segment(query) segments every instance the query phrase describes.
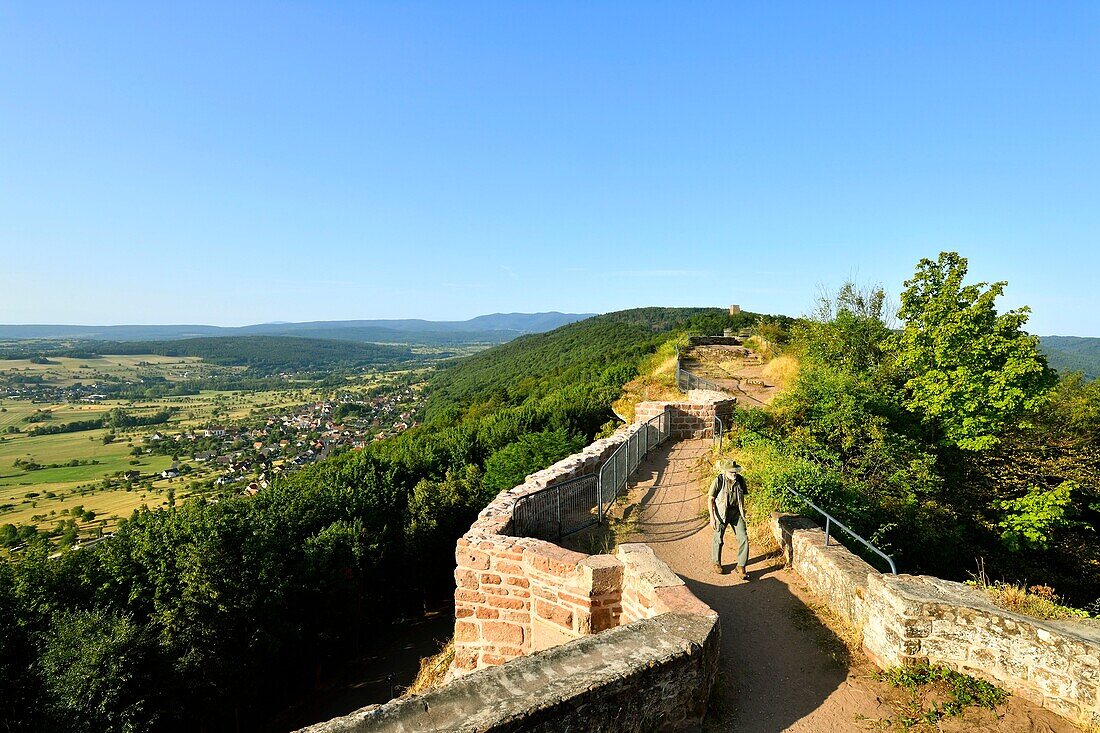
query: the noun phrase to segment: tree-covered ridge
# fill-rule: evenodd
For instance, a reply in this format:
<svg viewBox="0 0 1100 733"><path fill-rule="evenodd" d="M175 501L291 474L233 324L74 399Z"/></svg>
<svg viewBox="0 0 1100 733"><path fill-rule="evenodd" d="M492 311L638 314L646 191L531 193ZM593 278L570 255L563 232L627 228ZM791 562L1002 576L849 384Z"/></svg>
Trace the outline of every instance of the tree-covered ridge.
<svg viewBox="0 0 1100 733"><path fill-rule="evenodd" d="M1080 372L1088 379L1100 379L1100 338L1094 338L1070 336L1045 336L1040 338L1040 346L1047 356L1051 366L1061 372Z"/></svg>
<svg viewBox="0 0 1100 733"><path fill-rule="evenodd" d="M111 354L126 355L149 354L165 356L198 357L216 365L247 367L258 375L268 375L283 372L320 371L355 368L397 363L411 360L415 357L407 347L283 336L234 336L230 337L208 337L163 341L92 342L75 347L74 353L83 357L89 354ZM70 355L63 350L54 353L60 356Z"/></svg>
<svg viewBox="0 0 1100 733"><path fill-rule="evenodd" d="M547 394L564 385L586 383L620 387L632 378L642 358L651 353L674 332L721 333L724 328L742 328L755 323L760 315L746 311L731 317L727 311L714 308L640 308L602 315L562 327L550 332L522 337L502 346L473 355L441 370L430 382L426 411L429 419L452 418L474 406L518 404L529 397Z"/></svg>

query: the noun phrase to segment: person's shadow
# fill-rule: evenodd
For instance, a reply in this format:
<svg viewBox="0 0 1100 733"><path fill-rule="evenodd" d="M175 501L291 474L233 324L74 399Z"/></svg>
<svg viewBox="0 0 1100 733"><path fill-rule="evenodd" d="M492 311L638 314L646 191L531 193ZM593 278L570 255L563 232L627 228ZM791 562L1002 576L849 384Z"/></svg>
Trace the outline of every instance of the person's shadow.
<svg viewBox="0 0 1100 733"><path fill-rule="evenodd" d="M721 650L718 673L704 730L736 731L740 733L780 733L818 708L847 678L849 663L846 646L777 578L760 576L769 570L750 572L751 581L722 586L684 577L686 585L697 597L720 614Z"/></svg>

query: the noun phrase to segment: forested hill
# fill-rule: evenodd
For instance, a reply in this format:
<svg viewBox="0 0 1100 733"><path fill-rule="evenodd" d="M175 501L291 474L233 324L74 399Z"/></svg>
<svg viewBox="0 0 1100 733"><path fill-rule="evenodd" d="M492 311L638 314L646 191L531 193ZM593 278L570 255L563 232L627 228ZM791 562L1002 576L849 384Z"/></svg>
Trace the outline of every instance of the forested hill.
<svg viewBox="0 0 1100 733"><path fill-rule="evenodd" d="M612 387L616 397L620 387L633 376L639 361L669 337L671 331L685 329L705 333L721 333L723 328L749 326L759 318L759 314L744 312L731 318L725 310L713 308L659 308L653 307L614 312L567 325L546 333L529 335L456 361L436 374L430 384L426 413L428 419L455 418L472 407L480 409L519 404L529 397L541 397L565 386L583 384L603 384Z"/></svg>
<svg viewBox="0 0 1100 733"><path fill-rule="evenodd" d="M1088 380L1100 378L1100 338L1068 336L1045 336L1040 338L1041 348L1047 356L1050 365L1060 372L1082 372Z"/></svg>
<svg viewBox="0 0 1100 733"><path fill-rule="evenodd" d="M208 362L224 366L246 366L260 374L284 372L315 371L389 364L414 359L413 354L407 347L281 336L242 336L238 337L210 337L165 341L94 342L80 346L81 356L89 353L122 355L145 354L200 357Z"/></svg>
<svg viewBox="0 0 1100 733"><path fill-rule="evenodd" d="M238 327L227 327L203 325L124 325L102 326L63 325L0 325L0 339L48 339L124 341L161 341L205 337L280 336L364 342L438 345L503 343L522 334L546 331L593 315L548 312L544 313L499 313L479 316L465 321L428 321L419 319L326 321L265 323Z"/></svg>

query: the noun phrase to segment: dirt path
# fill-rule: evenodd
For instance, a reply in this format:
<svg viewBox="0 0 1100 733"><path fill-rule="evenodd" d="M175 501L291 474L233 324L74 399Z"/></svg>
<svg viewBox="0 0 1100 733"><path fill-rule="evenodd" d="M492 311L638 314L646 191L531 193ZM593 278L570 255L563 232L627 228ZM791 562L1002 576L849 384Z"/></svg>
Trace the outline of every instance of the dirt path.
<svg viewBox="0 0 1100 733"><path fill-rule="evenodd" d="M709 528L704 501L700 459L709 451L710 440L672 442L651 454L639 469L629 496L637 533L628 539L646 543L685 580L691 591L721 614L722 650L719 675L706 730L745 733L778 733L782 731L864 731L875 728L870 721L896 717L904 694L875 679L873 666L859 655L849 658L844 644L828 631L807 607L817 602L794 574L784 570L775 558L762 557L755 547L750 556L750 582L741 581L732 574L718 575L711 569ZM995 713L978 709L940 723L940 731L1017 731L1067 733L1078 730L1058 717L1014 697ZM728 569L735 560L735 547L731 532L722 557Z"/></svg>
<svg viewBox="0 0 1100 733"><path fill-rule="evenodd" d="M778 392L777 386L764 377L765 363L760 357L744 347L736 346L699 346L693 348L684 355L683 366L690 371L714 382L737 398L742 406L759 407L769 404Z"/></svg>

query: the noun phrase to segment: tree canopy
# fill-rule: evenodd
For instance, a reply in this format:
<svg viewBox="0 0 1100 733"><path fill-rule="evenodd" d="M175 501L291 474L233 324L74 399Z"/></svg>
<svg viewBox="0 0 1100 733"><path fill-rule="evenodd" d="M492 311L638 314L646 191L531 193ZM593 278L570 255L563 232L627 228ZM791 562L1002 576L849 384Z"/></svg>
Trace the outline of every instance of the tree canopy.
<svg viewBox="0 0 1100 733"><path fill-rule="evenodd" d="M943 252L936 261L921 259L914 277L905 282L899 315L905 321L901 334L887 341L887 348L896 360L896 366L905 376L906 406L934 428L938 441L967 450L986 450L996 445L1005 426L1038 408L1054 380L1038 345L1038 339L1022 330L1030 310L1025 307L998 314L995 301L1002 295L1006 282L964 284L968 262L955 252Z"/></svg>

